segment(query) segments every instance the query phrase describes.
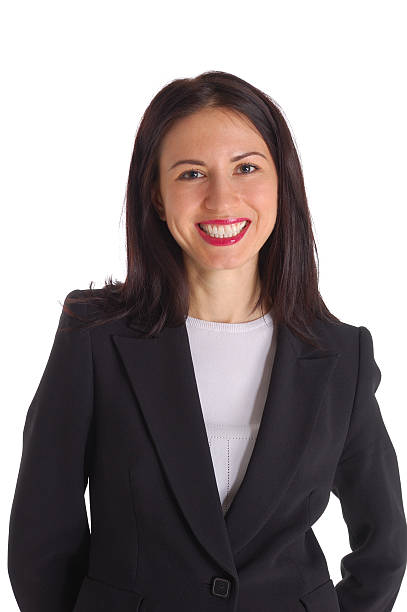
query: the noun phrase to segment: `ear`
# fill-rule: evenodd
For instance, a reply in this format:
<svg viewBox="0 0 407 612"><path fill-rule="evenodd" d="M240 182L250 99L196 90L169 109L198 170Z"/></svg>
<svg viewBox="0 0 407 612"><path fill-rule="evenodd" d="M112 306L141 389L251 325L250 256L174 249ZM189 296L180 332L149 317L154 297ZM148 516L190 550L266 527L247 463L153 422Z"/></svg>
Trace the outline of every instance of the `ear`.
<svg viewBox="0 0 407 612"><path fill-rule="evenodd" d="M152 202L155 209L158 215L162 221L165 221L166 219L165 213L165 209L162 203L162 199L159 190L155 185L152 190Z"/></svg>

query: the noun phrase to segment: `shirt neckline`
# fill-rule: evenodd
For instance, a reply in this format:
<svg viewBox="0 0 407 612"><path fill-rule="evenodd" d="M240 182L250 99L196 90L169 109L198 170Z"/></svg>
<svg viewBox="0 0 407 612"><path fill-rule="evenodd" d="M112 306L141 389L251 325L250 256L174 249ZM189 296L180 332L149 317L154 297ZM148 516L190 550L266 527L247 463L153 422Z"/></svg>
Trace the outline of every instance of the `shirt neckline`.
<svg viewBox="0 0 407 612"><path fill-rule="evenodd" d="M255 320L239 323L232 323L209 321L189 316L187 316L186 323L187 327L216 331L223 331L233 333L239 333L251 331L263 327L273 327L273 322L271 310Z"/></svg>

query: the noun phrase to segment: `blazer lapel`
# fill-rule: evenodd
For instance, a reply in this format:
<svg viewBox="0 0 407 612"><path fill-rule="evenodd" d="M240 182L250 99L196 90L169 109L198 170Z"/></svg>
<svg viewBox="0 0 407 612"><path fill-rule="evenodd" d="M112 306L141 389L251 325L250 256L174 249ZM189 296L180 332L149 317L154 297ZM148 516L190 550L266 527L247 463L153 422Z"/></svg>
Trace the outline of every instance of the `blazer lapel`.
<svg viewBox="0 0 407 612"><path fill-rule="evenodd" d="M329 379L336 365L339 354L315 349L300 341L285 325L281 325L278 332L276 353L261 423L251 457L243 480L225 517L231 545L234 556L250 541L270 518L290 484L300 464L321 405Z"/></svg>
<svg viewBox="0 0 407 612"><path fill-rule="evenodd" d="M236 576L235 555L255 536L272 514L295 474L307 445L330 376L337 362L338 353L316 350L302 342L284 325L279 325L275 358L263 414L257 437L245 476L227 513L223 515L195 377L187 330L185 324L173 328L165 327L158 337L150 339L132 336L113 335L113 339L123 362L132 388L137 398L167 477L180 507L194 534L207 551L226 572Z"/></svg>

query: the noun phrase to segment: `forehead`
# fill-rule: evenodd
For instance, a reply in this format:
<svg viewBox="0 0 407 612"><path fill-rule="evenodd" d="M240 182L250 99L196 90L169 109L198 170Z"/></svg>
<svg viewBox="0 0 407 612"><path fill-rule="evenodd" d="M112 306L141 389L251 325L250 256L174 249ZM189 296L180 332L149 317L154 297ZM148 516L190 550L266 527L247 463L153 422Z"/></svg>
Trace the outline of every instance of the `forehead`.
<svg viewBox="0 0 407 612"><path fill-rule="evenodd" d="M226 108L210 108L198 111L188 116L176 120L164 137L161 143L160 152L163 157L174 152L192 148L219 147L225 146L225 150L232 147L250 143L266 147L266 144L257 129L245 115Z"/></svg>

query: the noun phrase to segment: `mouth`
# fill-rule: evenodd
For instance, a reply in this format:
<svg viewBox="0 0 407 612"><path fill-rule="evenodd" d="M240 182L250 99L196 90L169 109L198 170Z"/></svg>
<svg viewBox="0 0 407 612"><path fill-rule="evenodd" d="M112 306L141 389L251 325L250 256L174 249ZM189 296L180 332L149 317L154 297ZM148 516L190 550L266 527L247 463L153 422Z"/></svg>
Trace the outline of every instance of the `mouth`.
<svg viewBox="0 0 407 612"><path fill-rule="evenodd" d="M196 223L197 230L205 242L213 246L229 246L237 243L243 239L249 228L251 222L248 220L244 220L239 223L231 223L216 225Z"/></svg>
<svg viewBox="0 0 407 612"><path fill-rule="evenodd" d="M249 219L242 218L240 219L216 220L201 222L197 224L202 231L214 238L232 238L240 234L250 223Z"/></svg>

